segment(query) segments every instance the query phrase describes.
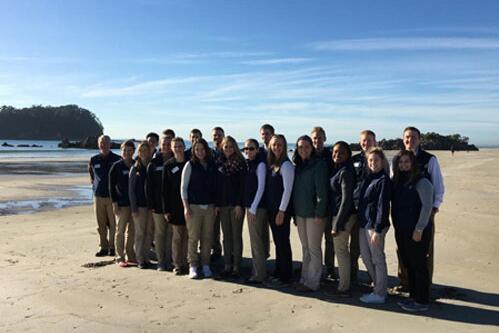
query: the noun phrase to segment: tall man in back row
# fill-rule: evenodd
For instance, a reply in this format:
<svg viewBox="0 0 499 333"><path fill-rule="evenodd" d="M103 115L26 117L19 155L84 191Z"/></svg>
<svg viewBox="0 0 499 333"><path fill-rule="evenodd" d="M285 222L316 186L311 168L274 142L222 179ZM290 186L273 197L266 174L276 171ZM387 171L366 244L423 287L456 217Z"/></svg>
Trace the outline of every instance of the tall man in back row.
<svg viewBox="0 0 499 333"><path fill-rule="evenodd" d="M116 223L112 205L112 201L110 196L108 182L110 169L113 164L121 159L120 156L111 151L111 138L106 135L101 135L98 139L99 154L92 156L88 165L88 170L91 180L94 199L94 208L95 210L100 240L100 250L95 254L97 257L108 256L115 256L115 239Z"/></svg>
<svg viewBox="0 0 499 333"><path fill-rule="evenodd" d="M435 226L434 219L439 210L440 205L443 201L445 189L444 186L443 178L437 157L427 152L421 148L421 132L415 127L406 127L403 132L403 141L405 149L413 151L415 155L419 170L422 174L425 177L432 183L434 190L433 205L433 209L430 220L433 226L428 257L428 267L430 279L430 286L432 282L434 261L434 246ZM398 274L400 281L400 285L394 288L397 291L408 291L408 282L407 269L403 264L399 255L399 265ZM391 167L395 167L393 162Z"/></svg>

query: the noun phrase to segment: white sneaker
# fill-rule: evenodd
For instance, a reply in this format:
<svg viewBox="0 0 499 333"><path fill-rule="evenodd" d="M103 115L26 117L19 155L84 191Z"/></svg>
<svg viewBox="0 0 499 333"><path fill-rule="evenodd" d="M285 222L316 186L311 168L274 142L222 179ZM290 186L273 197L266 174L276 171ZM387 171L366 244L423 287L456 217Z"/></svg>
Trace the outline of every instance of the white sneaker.
<svg viewBox="0 0 499 333"><path fill-rule="evenodd" d="M385 297L383 297L373 293L368 293L370 294L364 294L361 298L360 296L360 301L371 304L381 304L385 303Z"/></svg>
<svg viewBox="0 0 499 333"><path fill-rule="evenodd" d="M188 277L191 279L197 279L199 277L197 271L197 267L190 267L189 269L189 273Z"/></svg>
<svg viewBox="0 0 499 333"><path fill-rule="evenodd" d="M209 266L208 265L204 265L203 268L203 274L205 278L209 278L212 277L212 272Z"/></svg>

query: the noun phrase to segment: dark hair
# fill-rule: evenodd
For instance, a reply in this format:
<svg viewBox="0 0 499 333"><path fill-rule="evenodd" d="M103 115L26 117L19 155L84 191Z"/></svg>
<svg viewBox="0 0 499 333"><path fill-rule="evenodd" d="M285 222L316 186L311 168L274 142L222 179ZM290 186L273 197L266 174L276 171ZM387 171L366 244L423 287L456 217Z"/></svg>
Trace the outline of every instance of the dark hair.
<svg viewBox="0 0 499 333"><path fill-rule="evenodd" d="M271 148L268 150L267 159L267 166L275 171L280 168L281 164L287 159L287 141L284 135L280 134L274 134L270 140L269 143L269 147L271 147L271 145L272 141L277 140L282 140L283 142L283 155L278 158L276 157Z"/></svg>
<svg viewBox="0 0 499 333"><path fill-rule="evenodd" d="M302 165L303 161L301 157L298 153L298 145L299 141L305 141L310 144L310 145L312 149L310 160L311 159L315 158L316 153L315 151L315 147L313 146L313 142L309 135L302 135L297 139L294 152L293 153L292 159L296 166L298 167Z"/></svg>
<svg viewBox="0 0 499 333"><path fill-rule="evenodd" d="M403 132L404 134L407 131L413 131L417 133L419 138L421 138L421 134L419 129L415 127L411 126L409 126L405 128Z"/></svg>
<svg viewBox="0 0 499 333"><path fill-rule="evenodd" d="M199 129L195 128L191 130L190 133L191 134L197 134L201 137L202 137L202 133Z"/></svg>
<svg viewBox="0 0 499 333"><path fill-rule="evenodd" d="M174 138L176 136L174 130L170 129L165 129L164 131L163 129L162 135L165 136L171 136L169 137Z"/></svg>
<svg viewBox="0 0 499 333"><path fill-rule="evenodd" d="M267 124L263 124L260 129L263 130L261 129L265 130L269 130L273 135L275 132L275 130L273 126L269 124L265 123Z"/></svg>
<svg viewBox="0 0 499 333"><path fill-rule="evenodd" d="M121 151L122 150L126 147L130 147L134 149L135 151L135 145L133 140L125 140L125 142L124 140L120 146Z"/></svg>
<svg viewBox="0 0 499 333"><path fill-rule="evenodd" d="M150 137L152 137L156 139L156 141L159 141L159 135L157 133L153 132L149 132L146 136L146 140L147 139Z"/></svg>
<svg viewBox="0 0 499 333"><path fill-rule="evenodd" d="M217 126L213 128L212 131L220 131L225 134L225 133L222 127Z"/></svg>
<svg viewBox="0 0 499 333"><path fill-rule="evenodd" d="M347 152L348 156L348 160L350 160L352 156L352 151L350 146L347 142L343 141L338 141L332 146L333 150L335 146L339 146Z"/></svg>
<svg viewBox="0 0 499 333"><path fill-rule="evenodd" d="M245 143L250 143L254 145L256 149L259 149L259 144L257 140L253 138L250 138L246 140Z"/></svg>
<svg viewBox="0 0 499 333"><path fill-rule="evenodd" d="M195 153L196 146L198 145L202 145L204 148L206 152L206 155L205 160L208 161L212 161L213 159L212 152L208 145L207 141L201 138L201 139L195 141L192 147L192 152L191 161L195 163L199 163L200 161L197 157Z"/></svg>
<svg viewBox="0 0 499 333"><path fill-rule="evenodd" d="M394 184L398 184L400 181L400 171L398 166L400 159L404 156L408 156L411 162L410 176L406 184L415 183L419 179L420 171L417 163L415 154L410 150L400 150L394 158L393 163L393 180Z"/></svg>

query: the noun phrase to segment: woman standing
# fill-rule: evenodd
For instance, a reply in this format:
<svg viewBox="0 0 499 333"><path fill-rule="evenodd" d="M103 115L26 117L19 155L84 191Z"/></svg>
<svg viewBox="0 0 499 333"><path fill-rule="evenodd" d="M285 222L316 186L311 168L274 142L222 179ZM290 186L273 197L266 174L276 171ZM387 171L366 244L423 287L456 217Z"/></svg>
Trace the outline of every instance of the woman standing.
<svg viewBox="0 0 499 333"><path fill-rule="evenodd" d="M356 215L353 200L353 196L355 185L355 172L351 158L352 154L349 144L343 141L339 141L334 144L332 152L332 158L334 163L333 170L330 180L332 211L332 229L331 233L334 238L334 250L338 260L339 282L335 295L346 297L350 297L351 261L349 249L349 241L352 229L356 221Z"/></svg>
<svg viewBox="0 0 499 333"><path fill-rule="evenodd" d="M392 202L392 219L394 226L397 246L403 262L408 270L409 294L411 299L398 303L404 310L414 312L428 310L430 290L430 277L427 262L427 255L430 245L432 230L432 225L429 221L433 205L433 187L430 181L421 175L418 169L415 154L411 151L405 150L398 153L394 160L394 166Z"/></svg>
<svg viewBox="0 0 499 333"><path fill-rule="evenodd" d="M245 161L239 149L235 140L230 135L221 140L222 152L217 164L216 206L220 214L223 236L223 250L225 266L221 276L226 277L231 276L236 278L240 276L240 265L242 257L242 250L243 246L242 237L242 230L244 215L243 205L245 173Z"/></svg>
<svg viewBox="0 0 499 333"><path fill-rule="evenodd" d="M269 221L276 249L276 265L274 274L275 278L272 280L272 284L277 287L287 286L291 283L292 275L292 254L290 242L290 222L292 214L291 203L290 204L294 180L294 167L287 155L287 142L283 135L277 134L272 137L269 143L270 147L267 158L267 165L268 169L266 179L266 186L265 190L266 204L268 211Z"/></svg>
<svg viewBox="0 0 499 333"><path fill-rule="evenodd" d="M147 141L142 141L138 147L138 156L136 162L130 169L129 182L129 193L130 205L135 227L135 251L139 269L144 269L150 267L149 251L153 238L153 225L152 213L148 206L145 193L146 173L146 168L151 159L151 150Z"/></svg>
<svg viewBox="0 0 499 333"><path fill-rule="evenodd" d="M136 262L134 247L135 230L130 207L129 190L129 179L130 169L133 163L133 157L135 149L135 143L131 140L126 140L121 145L122 160L114 163L109 172L109 191L113 204L113 210L117 220L117 227L115 239L116 253L116 263L121 267L126 267L130 264Z"/></svg>
<svg viewBox="0 0 499 333"><path fill-rule="evenodd" d="M199 278L198 267L201 262L203 274L205 278L211 277L212 273L210 267L210 255L214 221L216 213L214 207L215 199L216 171L211 152L207 143L203 138L194 143L193 150L193 154L190 161L186 163L182 172L181 187L181 196L184 208L184 213L188 234L188 261L190 266L189 271L189 278L194 279ZM197 251L199 244L201 249L201 260L199 260L199 256Z"/></svg>
<svg viewBox="0 0 499 333"><path fill-rule="evenodd" d="M187 256L187 252L188 240L186 224L184 213L184 207L182 201L180 192L182 171L186 163L184 154L185 146L182 138L178 137L172 139L171 146L174 156L165 162L163 172L162 193L163 209L165 213L165 219L172 227L172 256L175 275L179 275L186 274L188 269Z"/></svg>
<svg viewBox="0 0 499 333"><path fill-rule="evenodd" d="M266 172L266 164L258 150L259 145L257 140L253 139L249 139L245 141L243 149L247 157L246 161L247 171L245 175L244 198L244 204L247 209L247 215L248 227L250 238L252 257L252 274L246 283L255 284L259 284L265 281L267 277L266 260L265 230L268 230L268 217L263 198L265 188Z"/></svg>
<svg viewBox="0 0 499 333"><path fill-rule="evenodd" d="M321 249L322 238L325 228L325 219L328 212L327 187L328 167L322 159L316 157L312 140L309 136L305 135L297 140L295 152L293 158L296 168L294 183L293 196L294 209L300 240L302 244L303 262L300 283L295 286L297 290L306 292L318 290L322 273L322 247Z"/></svg>
<svg viewBox="0 0 499 333"><path fill-rule="evenodd" d="M387 268L384 250L385 237L389 227L389 214L390 202L391 182L384 168L386 159L381 148L375 147L369 150L367 154L367 161L369 173L363 185L360 193L358 213L359 217L359 238L361 254L363 261L374 284L373 292L362 296L360 300L365 303L370 303L377 304L384 303L387 295Z"/></svg>

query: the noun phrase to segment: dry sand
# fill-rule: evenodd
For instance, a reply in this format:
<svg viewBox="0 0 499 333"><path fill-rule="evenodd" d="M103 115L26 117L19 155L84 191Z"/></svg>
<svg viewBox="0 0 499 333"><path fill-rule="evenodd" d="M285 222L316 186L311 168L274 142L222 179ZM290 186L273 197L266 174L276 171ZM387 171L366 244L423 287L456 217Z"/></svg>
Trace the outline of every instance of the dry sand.
<svg viewBox="0 0 499 333"><path fill-rule="evenodd" d="M81 267L86 263L97 262L94 253L97 249L98 239L95 220L91 206L82 206L27 215L0 216L0 332L34 331L39 332L157 332L319 332L348 331L411 332L416 331L499 332L499 267L497 257L499 253L499 150L484 150L480 152L458 153L452 158L449 152L437 152L443 169L447 194L436 220L436 266L434 279L436 300L427 314L419 315L404 313L396 304L397 298L392 296L385 305L367 306L358 301L359 292L351 299L337 299L325 296L322 292L304 295L288 290L275 290L213 280L194 281L168 273L162 273L152 270L142 271L135 268L120 268L113 264L94 268ZM387 236L387 257L391 284L396 284L396 261L392 229ZM29 181L11 178L0 183L2 198L6 196L5 191L24 197L15 187L29 188ZM300 245L294 227L292 237L295 262L301 259ZM247 231L245 227L245 257L250 258ZM55 186L61 180L53 178ZM74 183L85 182L81 178Z"/></svg>

